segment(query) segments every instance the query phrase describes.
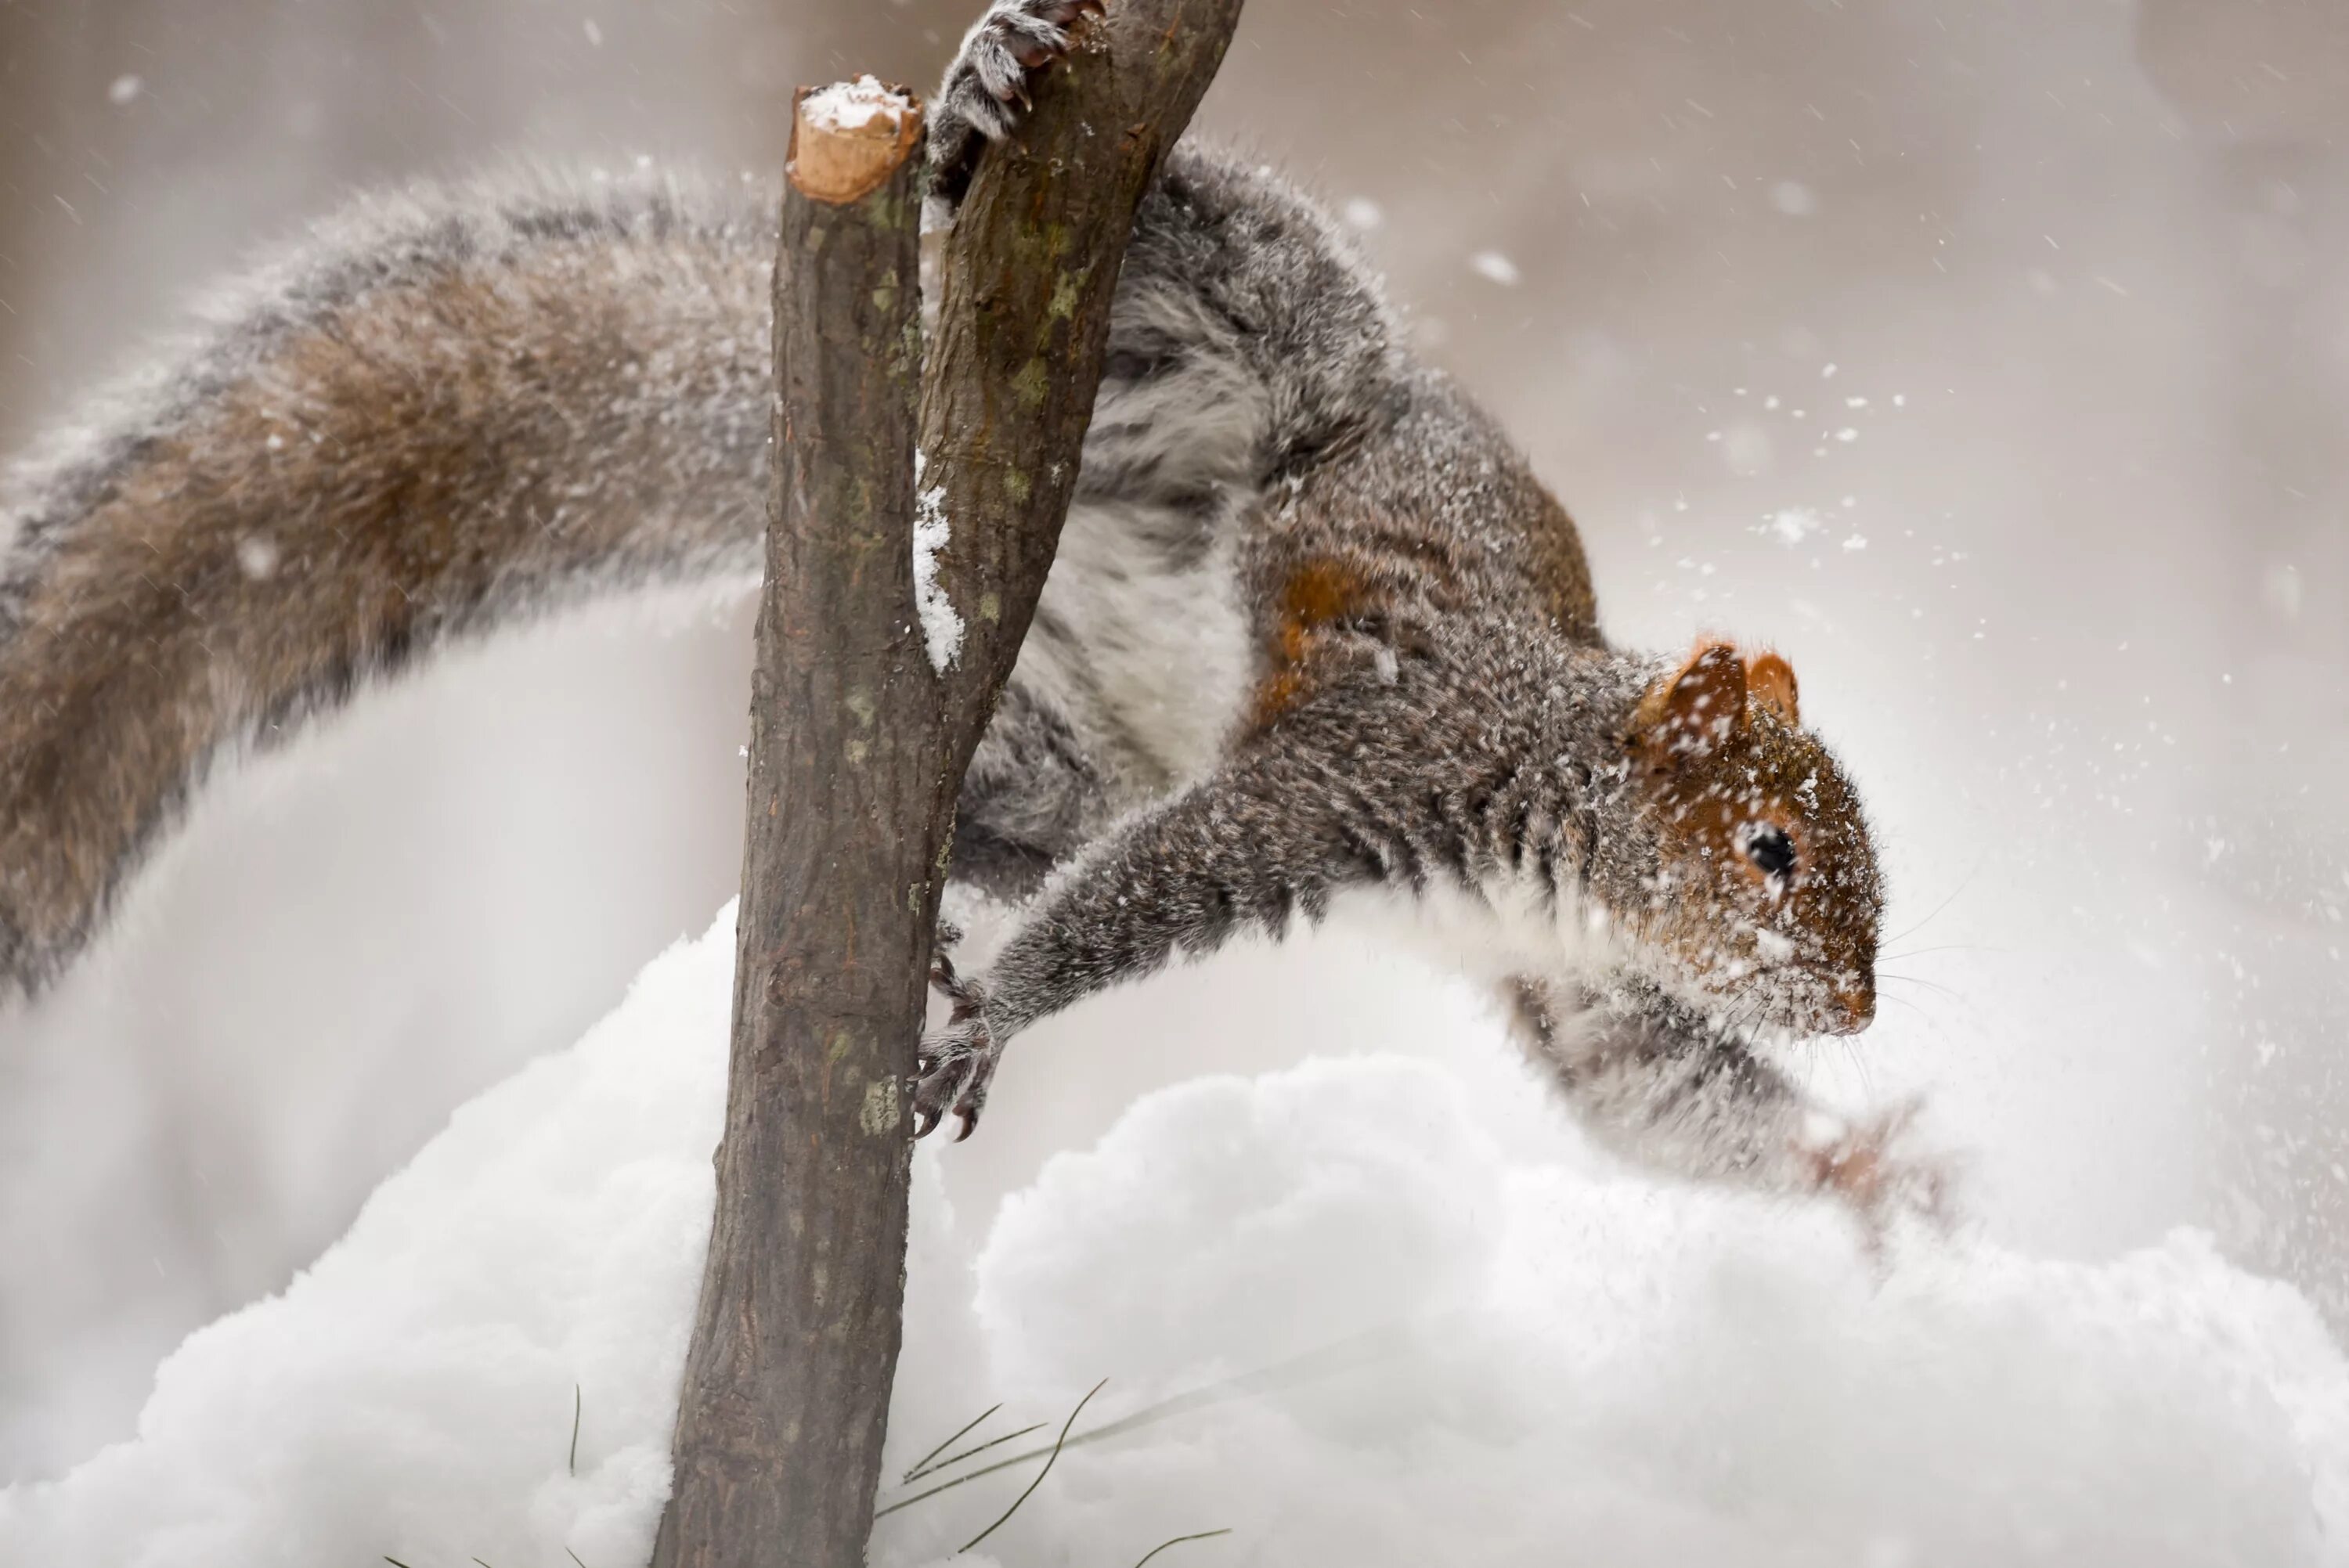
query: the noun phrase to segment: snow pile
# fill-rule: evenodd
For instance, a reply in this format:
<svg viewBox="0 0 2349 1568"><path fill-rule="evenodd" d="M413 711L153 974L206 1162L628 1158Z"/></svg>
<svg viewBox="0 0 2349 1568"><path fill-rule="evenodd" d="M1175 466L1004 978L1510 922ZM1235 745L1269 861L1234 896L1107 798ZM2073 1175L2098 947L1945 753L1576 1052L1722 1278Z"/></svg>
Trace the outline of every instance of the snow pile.
<svg viewBox="0 0 2349 1568"><path fill-rule="evenodd" d="M368 1201L348 1234L283 1293L198 1331L162 1364L135 1439L107 1449L59 1482L0 1492L0 1563L83 1564L378 1563L385 1553L422 1568L484 1560L505 1568L563 1561L566 1546L594 1568L644 1562L668 1481L667 1441L714 1190L709 1155L720 1129L732 953L730 911L720 930L654 963L618 1009L570 1051L541 1059L455 1113L446 1130ZM575 1476L569 1460L575 1399L580 1419Z"/></svg>
<svg viewBox="0 0 2349 1568"><path fill-rule="evenodd" d="M1590 1173L1511 1152L1521 1112L1444 1061L1381 1055L1178 1084L1137 1101L1094 1149L1055 1156L979 1237L961 1234L947 1202L957 1156L926 1147L920 1160L907 1352L893 1422L891 1476L993 1401L1007 1408L970 1440L1060 1417L1098 1378L1112 1378L1078 1430L1143 1415L1119 1435L1076 1447L984 1553L999 1564L1133 1562L1162 1540L1226 1526L1236 1533L1170 1551L1168 1563L1845 1563L2291 1564L2349 1561L2349 1369L2300 1296L2231 1269L2191 1233L2103 1265L2034 1261L1981 1244L1910 1251L1879 1284L1832 1213ZM378 1562L627 1568L645 1561L666 1480L666 1447L711 1195L708 1155L719 1126L731 920L654 965L612 1019L476 1101L368 1204L348 1236L286 1292L196 1334L164 1365L138 1434L56 1483L0 1493L0 1562L191 1567ZM874 1557L885 1568L936 1561L996 1518L1033 1472L1033 1461L885 1518ZM574 1386L583 1393L575 1474L570 1458Z"/></svg>
<svg viewBox="0 0 2349 1568"><path fill-rule="evenodd" d="M1252 1352L1311 1371L1279 1392L1164 1425L1121 1451L1075 1454L1025 1540L1077 1542L1071 1560L1103 1560L1133 1537L1137 1509L1160 1529L1231 1523L1272 1562L1547 1563L1667 1564L2275 1564L2341 1562L2349 1544L2349 1374L2306 1303L2287 1288L2234 1273L2192 1233L2102 1266L2040 1263L1985 1248L1909 1261L1879 1288L1838 1224L1768 1204L1506 1163L1475 1124L1475 1105L1428 1062L1374 1058L1173 1088L1145 1103L1098 1150L1061 1160L1006 1212L981 1259L978 1304L999 1389L1078 1391L1104 1368L1138 1373L1140 1403L1243 1369Z"/></svg>

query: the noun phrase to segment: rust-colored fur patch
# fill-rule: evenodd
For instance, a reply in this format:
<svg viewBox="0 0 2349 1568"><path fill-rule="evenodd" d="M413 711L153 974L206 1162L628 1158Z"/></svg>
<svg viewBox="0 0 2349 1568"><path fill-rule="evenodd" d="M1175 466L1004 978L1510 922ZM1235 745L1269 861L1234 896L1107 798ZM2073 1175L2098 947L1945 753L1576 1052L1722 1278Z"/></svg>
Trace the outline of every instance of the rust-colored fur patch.
<svg viewBox="0 0 2349 1568"><path fill-rule="evenodd" d="M1304 562L1285 581L1278 598L1270 635L1269 669L1257 688L1251 708L1250 727L1258 732L1268 728L1302 702L1313 688L1309 667L1313 655L1333 630L1383 611L1386 600L1359 568L1331 558L1313 558Z"/></svg>
<svg viewBox="0 0 2349 1568"><path fill-rule="evenodd" d="M1748 691L1753 701L1775 713L1785 724L1794 728L1800 726L1798 687L1793 669L1786 660L1776 653L1766 651L1748 660Z"/></svg>

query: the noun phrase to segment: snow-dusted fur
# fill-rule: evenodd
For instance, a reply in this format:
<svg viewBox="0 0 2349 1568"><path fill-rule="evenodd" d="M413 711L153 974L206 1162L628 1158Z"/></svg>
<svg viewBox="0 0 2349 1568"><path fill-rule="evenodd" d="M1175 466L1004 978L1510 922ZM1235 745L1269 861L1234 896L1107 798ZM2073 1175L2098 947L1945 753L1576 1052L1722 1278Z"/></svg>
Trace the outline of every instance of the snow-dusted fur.
<svg viewBox="0 0 2349 1568"><path fill-rule="evenodd" d="M1852 1030L1869 1017L1880 890L1856 795L1798 718L1784 664L1712 645L1679 666L1606 646L1575 528L1503 435L1455 387L1410 360L1373 278L1323 214L1278 177L1184 147L1143 202L1120 283L1104 377L1060 560L962 799L957 872L1014 895L1057 876L950 1030L926 1046L920 1109L977 1120L997 1051L1017 1029L1092 991L1356 890L1380 894L1477 950L1571 1092L1678 1051L1743 1061L1739 1027ZM0 975L32 986L67 963L222 749L271 739L429 646L600 591L754 570L766 466L771 194L661 181L577 185L533 176L367 199L218 303L199 339L12 476L0 520ZM978 150L1010 125L1024 76L1064 49L1078 0L1003 0L974 29L939 95L931 135L946 208ZM1777 1119L1794 1101L1774 1076L1705 1074ZM1615 1026L1563 1053L1556 1016L1596 1006ZM1689 1120L1676 1088L1613 1115ZM1755 1166L1713 1139L1700 1166Z"/></svg>

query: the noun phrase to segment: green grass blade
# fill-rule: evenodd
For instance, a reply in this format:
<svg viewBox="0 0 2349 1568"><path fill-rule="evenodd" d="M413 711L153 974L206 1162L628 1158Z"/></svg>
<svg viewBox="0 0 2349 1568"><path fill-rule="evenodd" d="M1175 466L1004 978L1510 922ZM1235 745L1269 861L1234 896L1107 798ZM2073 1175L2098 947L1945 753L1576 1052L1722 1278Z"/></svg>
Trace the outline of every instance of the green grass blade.
<svg viewBox="0 0 2349 1568"><path fill-rule="evenodd" d="M1069 1433L1084 1407L1107 1384L1105 1377L1082 1398L1070 1414L1042 1469L1003 1514L958 1551L968 1553L982 1542L998 1529L1010 1519L1040 1485L1051 1470L1067 1440Z"/></svg>
<svg viewBox="0 0 2349 1568"><path fill-rule="evenodd" d="M988 1449L1044 1429L1049 1423L1039 1422L979 1444L935 1463L926 1463L907 1475L904 1480L908 1484L925 1476L941 1471Z"/></svg>
<svg viewBox="0 0 2349 1568"><path fill-rule="evenodd" d="M937 1445L913 1466L903 1479L900 1484L908 1484L931 1465L930 1461L950 1446L981 1424L1002 1408L999 1402L990 1407Z"/></svg>
<svg viewBox="0 0 2349 1568"><path fill-rule="evenodd" d="M1108 1439L1212 1407L1369 1367L1398 1355L1398 1324L1374 1328L1253 1372L1236 1376L1173 1397L1107 1424L1067 1439L1062 1446L1071 1449ZM1055 1452L1054 1449L1038 1447L983 1467L875 1510L875 1521L945 1491Z"/></svg>
<svg viewBox="0 0 2349 1568"><path fill-rule="evenodd" d="M1135 1568L1144 1568L1147 1563L1162 1553L1175 1545L1227 1535L1233 1532L1230 1527L1218 1529L1174 1538L1154 1548L1135 1564Z"/></svg>

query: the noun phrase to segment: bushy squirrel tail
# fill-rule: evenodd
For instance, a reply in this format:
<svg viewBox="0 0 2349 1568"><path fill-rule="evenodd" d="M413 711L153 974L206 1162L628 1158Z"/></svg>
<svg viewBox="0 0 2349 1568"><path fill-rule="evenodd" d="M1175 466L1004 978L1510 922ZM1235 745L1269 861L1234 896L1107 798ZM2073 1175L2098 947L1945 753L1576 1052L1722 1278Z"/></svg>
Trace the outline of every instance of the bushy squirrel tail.
<svg viewBox="0 0 2349 1568"><path fill-rule="evenodd" d="M196 341L106 399L0 483L0 987L37 988L92 937L116 892L223 749L270 740L439 642L612 587L756 569L769 438L771 206L763 191L699 192L654 180L564 184L536 177L367 200L222 297Z"/></svg>

